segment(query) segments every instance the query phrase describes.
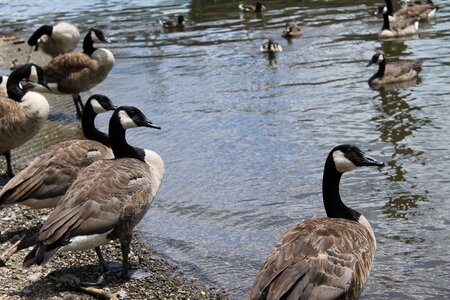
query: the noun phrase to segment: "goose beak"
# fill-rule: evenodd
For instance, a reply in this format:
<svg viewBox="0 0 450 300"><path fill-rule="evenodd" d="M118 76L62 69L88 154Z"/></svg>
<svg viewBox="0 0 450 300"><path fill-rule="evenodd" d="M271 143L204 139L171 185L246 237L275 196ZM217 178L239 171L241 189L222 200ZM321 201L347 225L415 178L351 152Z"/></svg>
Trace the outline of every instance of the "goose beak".
<svg viewBox="0 0 450 300"><path fill-rule="evenodd" d="M106 37L103 41L109 44L111 44L111 40L107 38Z"/></svg>
<svg viewBox="0 0 450 300"><path fill-rule="evenodd" d="M51 90L46 81L42 81L38 83L43 86L49 90L50 91Z"/></svg>
<svg viewBox="0 0 450 300"><path fill-rule="evenodd" d="M361 161L361 166L380 166L378 167L384 166L384 163L380 161L378 161L373 158L369 156L364 155L363 158L362 163Z"/></svg>
<svg viewBox="0 0 450 300"><path fill-rule="evenodd" d="M162 128L153 123L149 120L148 119L144 122L143 126L157 129L161 130L160 129Z"/></svg>
<svg viewBox="0 0 450 300"><path fill-rule="evenodd" d="M369 62L366 67L372 66L371 65L375 62L373 60L369 61Z"/></svg>

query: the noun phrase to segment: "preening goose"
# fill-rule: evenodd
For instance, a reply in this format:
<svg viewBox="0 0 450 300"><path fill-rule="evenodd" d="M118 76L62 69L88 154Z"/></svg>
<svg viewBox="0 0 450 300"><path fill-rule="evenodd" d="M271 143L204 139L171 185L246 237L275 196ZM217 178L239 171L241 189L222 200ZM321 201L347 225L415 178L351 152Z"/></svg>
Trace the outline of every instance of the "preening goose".
<svg viewBox="0 0 450 300"><path fill-rule="evenodd" d="M379 65L379 69L368 81L369 85L373 87L377 87L381 86L385 84L394 83L411 80L416 78L422 69L422 63L418 62L403 62L391 63L387 64L386 59L383 53L379 52L373 55L367 66L369 66L375 63Z"/></svg>
<svg viewBox="0 0 450 300"><path fill-rule="evenodd" d="M185 25L185 19L183 15L179 15L176 21L174 20L161 20L159 21L162 27L163 27L166 29L184 29Z"/></svg>
<svg viewBox="0 0 450 300"><path fill-rule="evenodd" d="M287 231L280 244L275 247L269 255L259 272L250 291L250 299L357 299L361 293L369 275L376 246L375 236L369 223L363 215L345 205L340 198L339 189L339 184L342 174L362 166L382 166L383 164L366 155L354 145L341 145L334 148L329 154L325 163L322 187L324 204L327 217L306 220L296 225Z"/></svg>
<svg viewBox="0 0 450 300"><path fill-rule="evenodd" d="M104 35L102 31L97 29L90 29L84 38L83 47L83 52L71 52L53 58L43 69L52 93L67 94L72 94L77 111L78 118L81 118L83 104L80 97L80 93L89 90L103 81L107 76L114 65L115 61L113 54L108 49L102 48L95 48L93 43L104 42L110 43ZM31 89L46 92L36 86Z"/></svg>
<svg viewBox="0 0 450 300"><path fill-rule="evenodd" d="M379 32L379 37L384 38L400 37L403 36L413 35L417 33L419 28L419 19L409 19L411 18L404 19L400 19L392 23L389 19L389 15L385 9L383 12L383 24L380 34Z"/></svg>
<svg viewBox="0 0 450 300"><path fill-rule="evenodd" d="M37 134L47 119L49 112L49 105L45 97L38 93L24 90L20 84L21 79L36 82L46 87L46 83L43 70L39 66L32 64L25 64L13 71L10 75L7 81L7 96L0 97L0 154L5 156L7 163L7 174L10 178L14 176L13 168L11 162L11 150L20 146L29 140Z"/></svg>
<svg viewBox="0 0 450 300"><path fill-rule="evenodd" d="M114 157L112 151L109 147L109 137L95 128L94 119L98 113L114 110L115 108L110 99L102 95L93 95L87 100L81 122L84 135L89 140L71 140L62 142L55 145L45 152L37 157L31 164L20 172L4 186L0 194L0 208L16 204L20 204L28 206L32 208L45 208L54 207L59 200L65 193L80 172L95 161L101 159L109 159Z"/></svg>
<svg viewBox="0 0 450 300"><path fill-rule="evenodd" d="M286 26L281 35L285 38L292 38L300 36L302 34L302 30L301 29L297 24L293 23L287 23Z"/></svg>
<svg viewBox="0 0 450 300"><path fill-rule="evenodd" d="M77 27L74 25L63 21L53 25L44 25L37 29L31 36L28 40L28 45L35 48L35 50L41 49L45 53L53 57L72 51L76 48L78 43L80 39L80 34Z"/></svg>
<svg viewBox="0 0 450 300"><path fill-rule="evenodd" d="M151 122L136 107L123 107L116 108L111 118L109 128L111 146L116 159L97 161L82 171L44 223L36 237L37 243L32 251L25 257L24 266L29 266L33 264L43 265L55 254L62 251L96 249L102 269L108 268L98 248L109 240L119 239L123 256L122 277L129 278L128 256L130 248L132 230L145 214L154 198L164 175L164 166L161 158L157 166L145 164L144 152L138 151L127 143L125 137L125 129L142 126L160 129Z"/></svg>
<svg viewBox="0 0 450 300"><path fill-rule="evenodd" d="M260 2L256 2L255 5L245 4L240 4L239 7L242 11L247 12L261 13L262 11L266 9L266 7Z"/></svg>
<svg viewBox="0 0 450 300"><path fill-rule="evenodd" d="M278 52L282 52L283 49L282 48L279 44L280 43L275 42L271 39L265 39L262 44L260 48L260 52L273 54Z"/></svg>

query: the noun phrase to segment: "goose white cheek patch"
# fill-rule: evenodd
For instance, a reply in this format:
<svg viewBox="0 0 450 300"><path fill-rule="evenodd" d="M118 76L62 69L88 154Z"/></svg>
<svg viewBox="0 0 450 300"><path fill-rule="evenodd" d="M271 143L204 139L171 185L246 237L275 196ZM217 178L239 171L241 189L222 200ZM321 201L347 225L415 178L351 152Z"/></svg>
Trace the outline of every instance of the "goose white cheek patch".
<svg viewBox="0 0 450 300"><path fill-rule="evenodd" d="M379 64L384 60L384 56L383 55L379 55L377 62L377 64Z"/></svg>
<svg viewBox="0 0 450 300"><path fill-rule="evenodd" d="M125 111L119 111L118 116L119 114L120 122L121 124L124 129L133 128L137 127L136 123L133 121Z"/></svg>
<svg viewBox="0 0 450 300"><path fill-rule="evenodd" d="M91 31L91 38L94 43L96 43L100 42L100 41L95 32L93 31Z"/></svg>
<svg viewBox="0 0 450 300"><path fill-rule="evenodd" d="M37 71L35 66L31 66L29 80L33 82L38 82L38 76Z"/></svg>
<svg viewBox="0 0 450 300"><path fill-rule="evenodd" d="M357 167L355 164L345 157L345 156L342 152L338 150L333 153L333 158L337 171L343 173L356 169Z"/></svg>
<svg viewBox="0 0 450 300"><path fill-rule="evenodd" d="M106 112L107 110L103 108L103 107L97 100L93 99L92 101L91 99L91 105L95 113L97 113L97 114Z"/></svg>

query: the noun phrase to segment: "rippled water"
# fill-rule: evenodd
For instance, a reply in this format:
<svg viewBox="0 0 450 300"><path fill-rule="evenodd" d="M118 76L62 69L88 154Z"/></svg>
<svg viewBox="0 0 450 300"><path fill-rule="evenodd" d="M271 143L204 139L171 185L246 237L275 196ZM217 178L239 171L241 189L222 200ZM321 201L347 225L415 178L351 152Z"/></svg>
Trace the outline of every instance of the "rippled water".
<svg viewBox="0 0 450 300"><path fill-rule="evenodd" d="M450 296L450 253L449 249L450 199L450 130L449 73L450 13L444 2L435 0L442 7L435 22L425 25L417 38L409 40L379 41L377 35L382 21L373 14L378 3L371 1L265 1L268 11L262 15L242 15L237 8L238 1L95 1L90 4L68 1L29 1L25 4L1 1L2 16L0 23L2 31L28 35L39 25L57 20L68 20L78 24L84 33L91 26L101 27L114 42L109 46L116 58L116 65L107 80L91 91L109 95L118 105L131 104L138 106L163 129L159 132L142 129L129 130L128 137L131 143L157 151L165 159L167 172L156 201L138 228L141 236L154 250L178 262L192 275L206 279L228 291L237 298L245 298L256 273L269 251L289 227L302 219L324 215L320 187L324 160L330 149L339 143L354 143L388 165L382 169L362 169L343 176L342 195L347 204L363 213L371 222L379 242L372 272L364 294L364 299L441 299ZM375 51L382 50L390 60L410 59L425 61L419 82L415 85L380 91L370 89L366 80L377 70L365 66ZM158 19L183 14L190 20L187 29L181 32L163 32L157 23ZM273 62L257 51L265 37L276 38L285 50ZM281 39L280 34L286 21L298 20L304 31L303 36L290 42ZM106 130L107 117L100 119L100 126Z"/></svg>

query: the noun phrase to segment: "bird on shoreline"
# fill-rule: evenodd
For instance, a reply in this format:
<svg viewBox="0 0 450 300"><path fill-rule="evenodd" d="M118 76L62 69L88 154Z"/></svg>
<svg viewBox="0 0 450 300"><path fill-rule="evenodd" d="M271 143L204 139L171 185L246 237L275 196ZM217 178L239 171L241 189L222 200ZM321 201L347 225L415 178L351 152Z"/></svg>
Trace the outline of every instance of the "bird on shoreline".
<svg viewBox="0 0 450 300"><path fill-rule="evenodd" d="M130 250L131 235L133 229L146 213L154 198L164 175L164 162L154 151L151 163L147 158L147 150L133 147L126 142L125 133L128 128L141 127L160 128L147 119L141 111L134 107L122 106L115 110L110 120L109 127L110 144L116 158L108 160L100 160L95 162L81 172L60 202L50 214L38 233L33 237L35 246L24 259L25 268L33 264L40 265L44 264L59 252L80 250L95 249L103 271L108 268L99 247L111 240L119 239L121 246L123 262L122 267L122 277L126 279L130 278L128 257Z"/></svg>
<svg viewBox="0 0 450 300"><path fill-rule="evenodd" d="M406 61L386 64L386 59L383 53L379 52L373 55L367 66L371 66L373 64L378 64L379 66L378 71L367 81L371 87L379 87L386 84L399 82L411 80L416 79L422 69L422 63L418 62L408 62Z"/></svg>
<svg viewBox="0 0 450 300"><path fill-rule="evenodd" d="M39 93L24 90L20 83L24 79L42 86L48 88L43 71L40 67L34 64L25 64L14 70L9 76L7 80L7 96L0 97L0 154L6 157L7 169L6 175L11 178L14 177L14 173L11 160L11 150L20 146L35 136L41 129L48 117L50 108L47 99Z"/></svg>
<svg viewBox="0 0 450 300"><path fill-rule="evenodd" d="M116 108L108 97L101 95L93 95L87 100L81 122L83 132L87 140L72 140L61 142L52 146L46 151L34 159L30 164L7 183L0 192L0 209L15 204L21 204L37 209L54 207L59 200L64 195L71 184L82 170L97 160L102 159L110 159L114 157L109 143L108 135L95 128L95 117L100 113L114 110Z"/></svg>
<svg viewBox="0 0 450 300"><path fill-rule="evenodd" d="M362 292L369 275L376 247L376 240L372 229L366 218L360 213L348 207L342 202L339 191L340 179L344 173L363 166L383 166L383 163L365 155L358 147L351 145L339 145L330 152L325 163L322 186L324 206L328 217L310 219L299 223L287 231L279 245L275 246L258 273L251 289L249 299L253 300L260 299L357 299Z"/></svg>
<svg viewBox="0 0 450 300"><path fill-rule="evenodd" d="M101 30L93 28L88 31L83 42L83 52L70 52L53 58L43 69L51 91L46 91L36 85L26 86L27 89L43 92L47 92L59 94L68 94L72 95L77 112L77 116L81 119L82 110L84 106L80 96L80 92L86 92L106 79L115 62L114 56L108 49L102 48L95 48L93 44L101 42L110 43Z"/></svg>
<svg viewBox="0 0 450 300"><path fill-rule="evenodd" d="M28 45L35 49L36 52L39 48L40 49L49 56L54 57L66 53L73 51L77 46L80 39L80 34L77 27L72 24L67 22L61 21L54 25L44 25L40 27L32 34L28 40Z"/></svg>

